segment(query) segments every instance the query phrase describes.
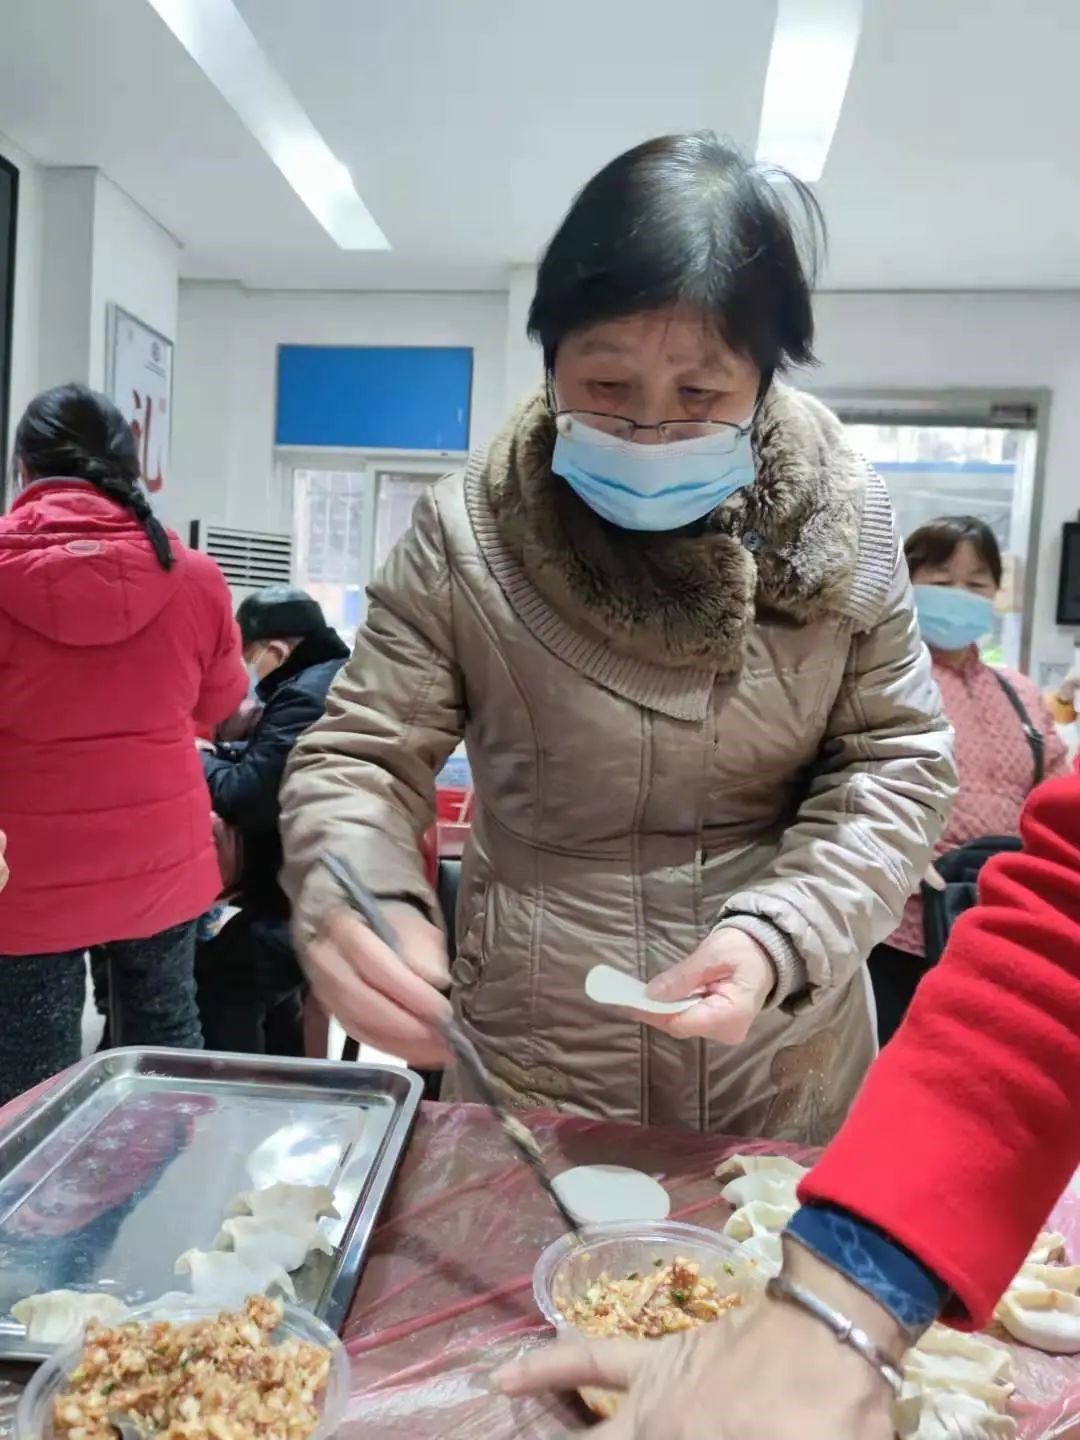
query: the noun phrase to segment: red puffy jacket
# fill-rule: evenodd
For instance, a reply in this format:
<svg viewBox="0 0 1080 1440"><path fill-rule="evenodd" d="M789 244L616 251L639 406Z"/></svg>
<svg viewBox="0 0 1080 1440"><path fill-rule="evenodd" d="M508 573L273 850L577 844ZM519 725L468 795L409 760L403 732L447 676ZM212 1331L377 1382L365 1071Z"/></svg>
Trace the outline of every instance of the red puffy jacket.
<svg viewBox="0 0 1080 1440"><path fill-rule="evenodd" d="M7 832L10 881L0 900L0 954L53 954L112 940L141 938L196 917L212 905L220 886L207 789L194 743L195 723L216 724L237 708L248 686L228 588L215 563L171 539L177 563L164 571L133 514L81 480L46 480L30 486L0 522L0 830Z"/></svg>
<svg viewBox="0 0 1080 1440"><path fill-rule="evenodd" d="M922 983L904 1025L876 1062L844 1126L802 1188L803 1199L837 1204L891 1234L951 1287L955 1298L949 1316L958 1323L982 1325L1028 1253L1031 1243L1080 1161L1080 776L1052 779L1035 792L1020 823L1025 850L989 861L980 878L980 905L959 918L941 961Z"/></svg>

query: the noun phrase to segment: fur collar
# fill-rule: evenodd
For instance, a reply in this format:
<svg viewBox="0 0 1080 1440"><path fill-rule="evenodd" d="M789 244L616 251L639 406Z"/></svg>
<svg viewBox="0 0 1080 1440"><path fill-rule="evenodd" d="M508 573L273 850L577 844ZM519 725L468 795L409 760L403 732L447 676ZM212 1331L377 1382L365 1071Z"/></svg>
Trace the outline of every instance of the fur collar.
<svg viewBox="0 0 1080 1440"><path fill-rule="evenodd" d="M753 436L758 479L709 516L701 533L667 537L622 531L599 519L549 467L555 436L553 415L542 392L523 404L490 448L485 471L487 498L501 539L545 600L564 621L626 657L673 669L704 668L730 675L741 669L748 633L757 618L804 624L843 607L856 568L867 467L847 443L841 423L820 402L774 383L763 406Z"/></svg>

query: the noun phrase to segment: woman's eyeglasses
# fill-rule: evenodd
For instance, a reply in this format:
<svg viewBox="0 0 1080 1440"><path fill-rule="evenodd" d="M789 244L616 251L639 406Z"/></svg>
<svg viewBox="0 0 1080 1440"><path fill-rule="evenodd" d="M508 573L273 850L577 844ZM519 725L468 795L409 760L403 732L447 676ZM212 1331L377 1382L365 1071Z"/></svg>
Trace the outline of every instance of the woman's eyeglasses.
<svg viewBox="0 0 1080 1440"><path fill-rule="evenodd" d="M719 442L732 445L750 432L755 416L744 425L721 421L700 421L672 420L651 424L643 424L624 416L580 410L561 410L556 413L556 421L561 433L569 435L577 424L600 431L617 439L633 441L639 432L654 432L662 444L714 437Z"/></svg>

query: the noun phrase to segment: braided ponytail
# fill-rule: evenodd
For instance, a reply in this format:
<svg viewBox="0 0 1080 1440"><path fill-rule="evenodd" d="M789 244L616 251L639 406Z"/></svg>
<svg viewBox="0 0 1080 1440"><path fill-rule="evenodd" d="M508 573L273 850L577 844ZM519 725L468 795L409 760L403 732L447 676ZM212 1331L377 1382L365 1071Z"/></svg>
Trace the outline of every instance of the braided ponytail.
<svg viewBox="0 0 1080 1440"><path fill-rule="evenodd" d="M167 571L173 568L175 560L167 532L154 513L151 506L142 489L111 478L103 478L92 482L108 496L132 511L144 530L160 565Z"/></svg>
<svg viewBox="0 0 1080 1440"><path fill-rule="evenodd" d="M139 484L140 466L135 436L129 424L110 400L80 384L65 384L38 395L27 408L16 431L14 453L32 479L67 477L83 479L132 512L145 532L159 564L168 571L176 563L167 532L155 515Z"/></svg>

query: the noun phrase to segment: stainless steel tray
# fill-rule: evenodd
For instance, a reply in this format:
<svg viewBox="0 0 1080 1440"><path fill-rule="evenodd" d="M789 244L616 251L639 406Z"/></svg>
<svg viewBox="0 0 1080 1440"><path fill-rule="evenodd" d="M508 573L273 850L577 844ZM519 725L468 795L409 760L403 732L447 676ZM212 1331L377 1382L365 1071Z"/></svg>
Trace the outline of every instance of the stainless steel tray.
<svg viewBox="0 0 1080 1440"><path fill-rule="evenodd" d="M337 1331L344 1321L357 1285L370 1235L403 1154L423 1092L420 1077L398 1069L329 1062L130 1048L105 1053L82 1063L57 1092L0 1135L0 1359L42 1360L50 1349L30 1342L9 1313L11 1305L27 1295L63 1288L103 1291L135 1304L188 1286L174 1275L174 1262L187 1248L210 1248L235 1193L280 1182L333 1185L340 1219L322 1222L335 1253L315 1256L294 1276L299 1300Z"/></svg>

